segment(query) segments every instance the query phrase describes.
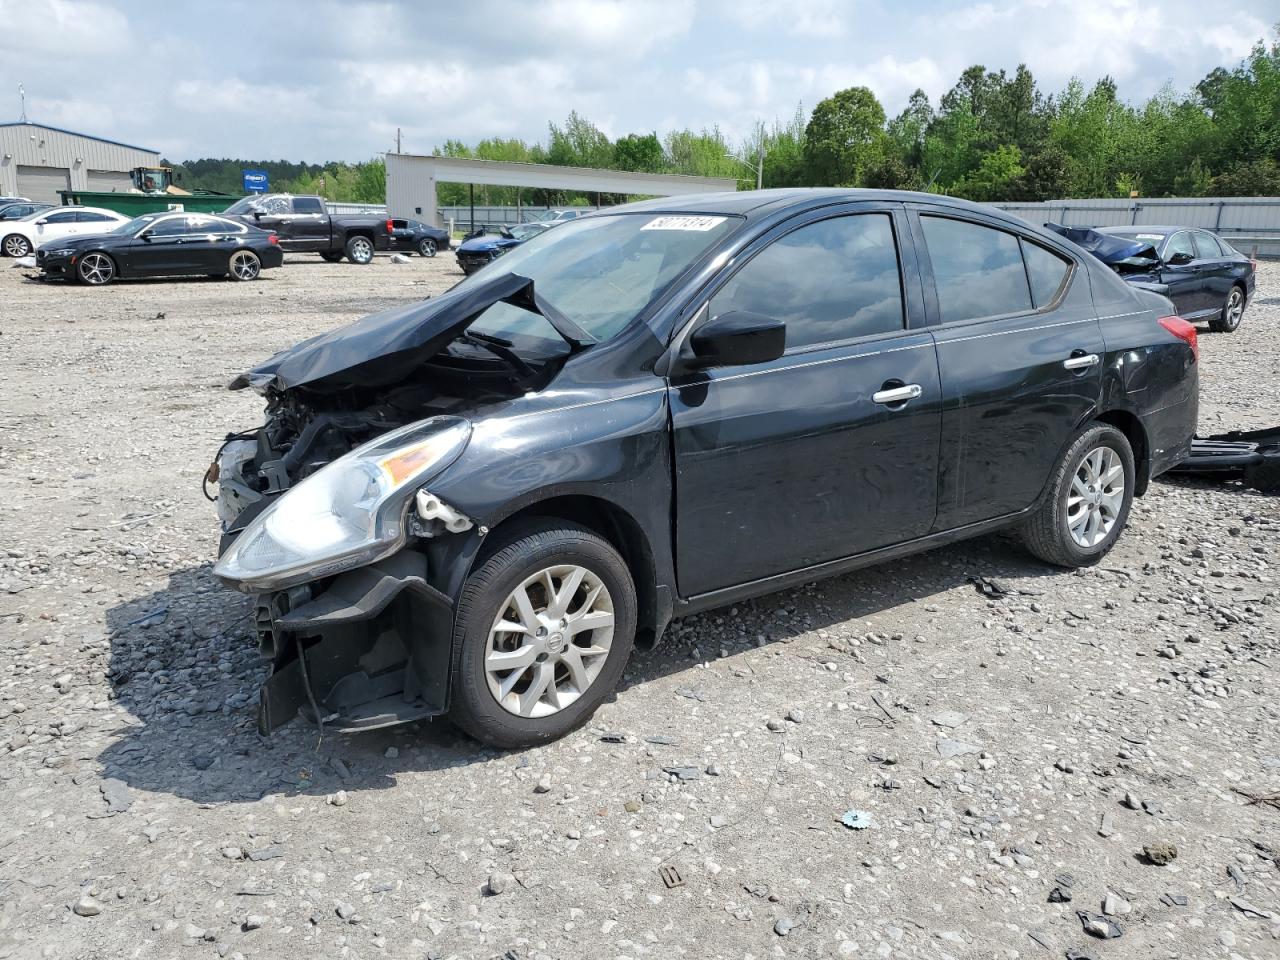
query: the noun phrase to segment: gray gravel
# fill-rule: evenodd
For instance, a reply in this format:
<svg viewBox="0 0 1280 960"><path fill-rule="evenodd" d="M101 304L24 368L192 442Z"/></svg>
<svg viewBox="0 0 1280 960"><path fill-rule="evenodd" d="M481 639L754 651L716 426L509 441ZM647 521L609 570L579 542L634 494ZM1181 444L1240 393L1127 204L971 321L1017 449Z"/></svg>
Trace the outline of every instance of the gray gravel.
<svg viewBox="0 0 1280 960"><path fill-rule="evenodd" d="M873 957L1280 958L1280 808L1247 798L1280 795L1280 715L1275 674L1280 628L1280 500L1229 486L1160 481L1134 509L1129 530L1101 567L1071 574L1039 566L1003 537L986 538L679 622L660 651L632 661L619 694L587 729L542 749L507 754L480 748L440 722L358 736L325 736L295 723L265 743L253 732L252 699L263 672L250 638L248 602L210 581L216 522L199 482L222 432L260 421L256 398L221 389L233 374L291 342L372 311L443 290L458 277L450 257L357 267L299 257L252 285L208 280L120 284L103 290L34 284L0 260L0 800L0 957L449 957L468 958ZM1280 264L1264 264L1258 295L1237 335L1202 334L1203 430L1280 423ZM968 580L995 577L1010 593L987 598Z"/></svg>

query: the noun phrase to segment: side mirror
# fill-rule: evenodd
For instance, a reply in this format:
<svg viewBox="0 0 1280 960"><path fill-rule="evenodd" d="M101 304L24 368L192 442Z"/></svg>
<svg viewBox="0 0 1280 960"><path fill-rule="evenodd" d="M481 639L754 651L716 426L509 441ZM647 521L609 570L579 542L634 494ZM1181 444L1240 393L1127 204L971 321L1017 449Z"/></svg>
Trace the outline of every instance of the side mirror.
<svg viewBox="0 0 1280 960"><path fill-rule="evenodd" d="M150 242L152 238L151 231L144 231L138 234L137 238L145 242Z"/></svg>
<svg viewBox="0 0 1280 960"><path fill-rule="evenodd" d="M259 210L252 210L252 215L255 221L260 221L263 213Z"/></svg>
<svg viewBox="0 0 1280 960"><path fill-rule="evenodd" d="M763 315L744 311L731 311L712 318L694 331L688 343L693 357L684 357L686 364L692 367L735 366L762 363L782 357L785 349L785 322Z"/></svg>
<svg viewBox="0 0 1280 960"><path fill-rule="evenodd" d="M43 226L50 222L46 219L41 219L35 222L37 226Z"/></svg>
<svg viewBox="0 0 1280 960"><path fill-rule="evenodd" d="M1190 263L1195 259L1191 254L1184 252L1179 252L1172 255L1167 262L1170 265L1185 265Z"/></svg>

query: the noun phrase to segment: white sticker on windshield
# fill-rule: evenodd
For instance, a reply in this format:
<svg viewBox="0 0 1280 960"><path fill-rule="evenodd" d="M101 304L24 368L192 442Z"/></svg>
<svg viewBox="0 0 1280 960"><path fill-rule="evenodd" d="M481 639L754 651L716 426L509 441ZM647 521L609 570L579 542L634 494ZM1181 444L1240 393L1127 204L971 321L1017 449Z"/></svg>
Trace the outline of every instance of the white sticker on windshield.
<svg viewBox="0 0 1280 960"><path fill-rule="evenodd" d="M643 225L642 230L656 230L709 231L725 221L726 217L710 216L660 216Z"/></svg>
<svg viewBox="0 0 1280 960"><path fill-rule="evenodd" d="M1138 233L1136 236L1137 239L1157 241L1161 241L1164 239L1164 235Z"/></svg>

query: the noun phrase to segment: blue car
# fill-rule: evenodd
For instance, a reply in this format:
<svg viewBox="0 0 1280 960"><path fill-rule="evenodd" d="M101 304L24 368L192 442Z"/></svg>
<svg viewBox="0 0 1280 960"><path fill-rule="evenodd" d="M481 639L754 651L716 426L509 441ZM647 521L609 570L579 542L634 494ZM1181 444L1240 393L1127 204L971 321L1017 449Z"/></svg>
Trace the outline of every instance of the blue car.
<svg viewBox="0 0 1280 960"><path fill-rule="evenodd" d="M507 252L512 248L552 228L550 223L537 222L514 225L510 227L503 226L497 234L482 233L465 240L459 246L456 253L458 264L465 274L470 275Z"/></svg>

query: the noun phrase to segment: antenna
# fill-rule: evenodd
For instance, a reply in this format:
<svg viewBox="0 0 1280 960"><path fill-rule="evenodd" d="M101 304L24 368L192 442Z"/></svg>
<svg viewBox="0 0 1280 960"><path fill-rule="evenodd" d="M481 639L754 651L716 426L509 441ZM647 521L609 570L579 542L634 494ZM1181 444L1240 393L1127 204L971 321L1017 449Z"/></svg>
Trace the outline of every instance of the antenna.
<svg viewBox="0 0 1280 960"><path fill-rule="evenodd" d="M23 83L19 83L18 88L20 99L20 122L25 123L27 122L27 116L25 110L25 91Z"/></svg>

